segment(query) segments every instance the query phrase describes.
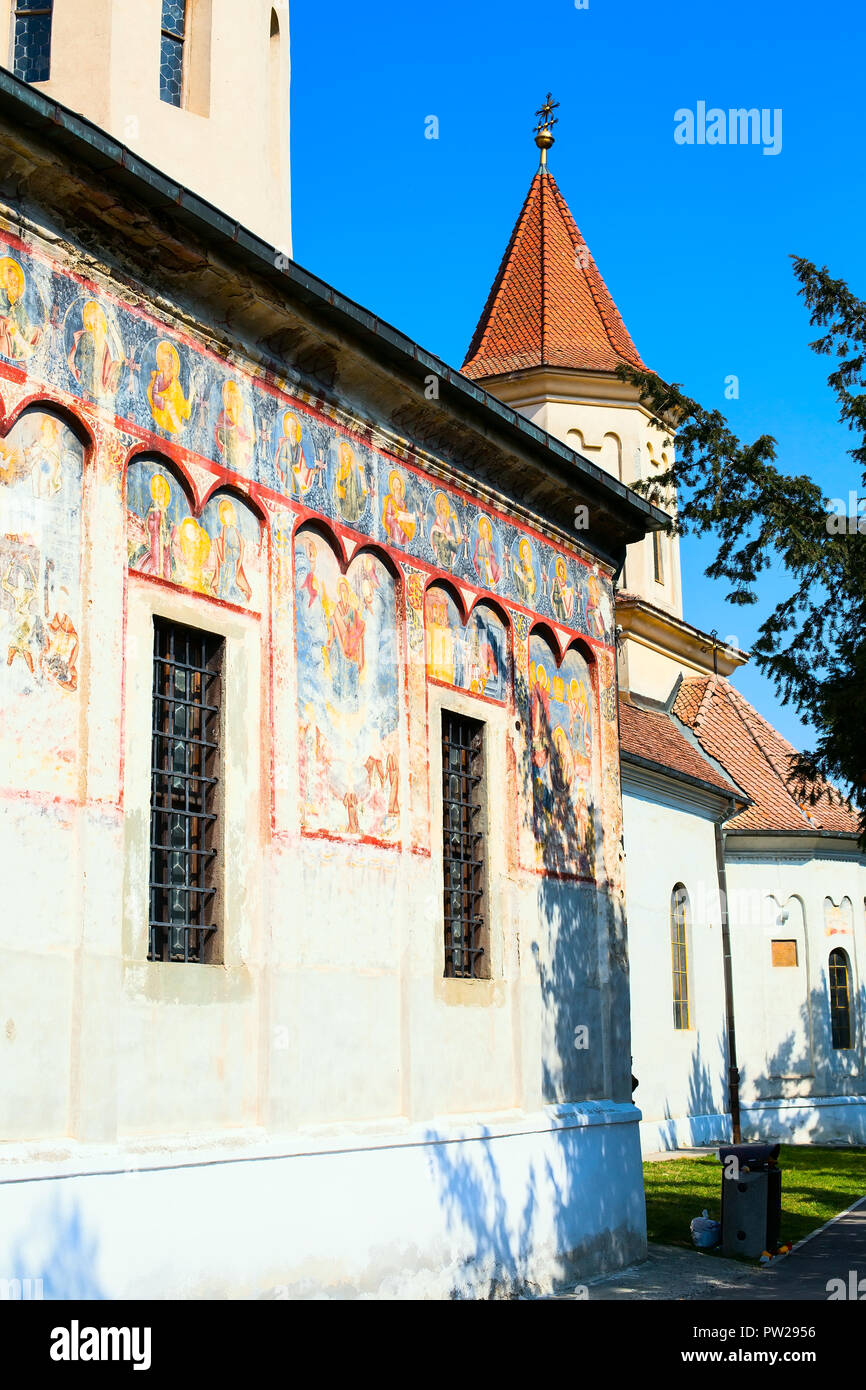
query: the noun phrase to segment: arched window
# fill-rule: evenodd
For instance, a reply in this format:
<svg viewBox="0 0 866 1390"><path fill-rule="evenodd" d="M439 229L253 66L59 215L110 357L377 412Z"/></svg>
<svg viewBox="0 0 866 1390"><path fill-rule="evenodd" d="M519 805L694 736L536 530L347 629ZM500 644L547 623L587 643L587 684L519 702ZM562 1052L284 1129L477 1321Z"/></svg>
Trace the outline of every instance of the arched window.
<svg viewBox="0 0 866 1390"><path fill-rule="evenodd" d="M160 96L163 101L180 107L183 101L184 60L187 23L187 0L162 0L160 74Z"/></svg>
<svg viewBox="0 0 866 1390"><path fill-rule="evenodd" d="M850 971L846 951L834 948L829 957L830 1014L831 1018L832 1045L835 1050L851 1049Z"/></svg>
<svg viewBox="0 0 866 1390"><path fill-rule="evenodd" d="M671 895L670 919L672 960L673 1004L674 1028L687 1030L690 1026L687 929L688 925L688 892L682 884L677 884Z"/></svg>
<svg viewBox="0 0 866 1390"><path fill-rule="evenodd" d="M41 82L49 80L53 0L18 0L14 9L14 22L12 64L15 76L29 82Z"/></svg>

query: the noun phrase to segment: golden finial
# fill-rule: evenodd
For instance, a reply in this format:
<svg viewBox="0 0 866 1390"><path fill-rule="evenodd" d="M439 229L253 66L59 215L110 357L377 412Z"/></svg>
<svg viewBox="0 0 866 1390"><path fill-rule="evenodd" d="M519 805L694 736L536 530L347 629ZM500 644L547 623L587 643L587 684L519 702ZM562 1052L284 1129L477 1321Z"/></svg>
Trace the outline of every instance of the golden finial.
<svg viewBox="0 0 866 1390"><path fill-rule="evenodd" d="M552 133L552 126L557 123L558 118L553 115L553 111L558 108L559 103L552 100L552 94L548 92L545 102L539 110L535 113L539 120L535 128L535 142L540 151L540 167L546 167L547 150L554 144L554 137Z"/></svg>

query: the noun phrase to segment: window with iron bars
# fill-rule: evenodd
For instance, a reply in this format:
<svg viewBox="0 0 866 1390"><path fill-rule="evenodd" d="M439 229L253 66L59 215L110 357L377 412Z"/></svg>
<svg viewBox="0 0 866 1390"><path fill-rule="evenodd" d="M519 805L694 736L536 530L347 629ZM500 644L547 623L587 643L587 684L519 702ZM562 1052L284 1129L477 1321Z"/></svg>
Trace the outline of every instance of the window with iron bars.
<svg viewBox="0 0 866 1390"><path fill-rule="evenodd" d="M27 82L46 82L50 76L50 60L53 0L18 0L14 7L14 20L11 63L15 76Z"/></svg>
<svg viewBox="0 0 866 1390"><path fill-rule="evenodd" d="M485 812L484 723L443 709L442 716L444 920L445 976L455 978L489 978L488 958L485 953L486 924L485 915L485 851L486 837Z"/></svg>
<svg viewBox="0 0 866 1390"><path fill-rule="evenodd" d="M149 961L213 963L217 957L217 924L215 919L218 859L218 800L220 767L221 679L224 639L154 617L154 643L152 713Z"/></svg>

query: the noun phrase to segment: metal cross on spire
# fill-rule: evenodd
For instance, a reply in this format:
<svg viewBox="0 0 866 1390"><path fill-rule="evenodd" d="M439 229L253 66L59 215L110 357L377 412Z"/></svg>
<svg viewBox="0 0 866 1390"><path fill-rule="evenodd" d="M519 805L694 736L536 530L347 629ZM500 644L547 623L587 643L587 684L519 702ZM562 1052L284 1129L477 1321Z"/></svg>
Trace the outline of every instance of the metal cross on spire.
<svg viewBox="0 0 866 1390"><path fill-rule="evenodd" d="M552 133L552 127L559 119L553 115L553 111L558 108L559 103L552 100L552 94L548 92L546 99L542 106L535 114L539 119L535 129L535 142L540 151L540 161L541 167L546 166L547 150L554 144L554 137Z"/></svg>

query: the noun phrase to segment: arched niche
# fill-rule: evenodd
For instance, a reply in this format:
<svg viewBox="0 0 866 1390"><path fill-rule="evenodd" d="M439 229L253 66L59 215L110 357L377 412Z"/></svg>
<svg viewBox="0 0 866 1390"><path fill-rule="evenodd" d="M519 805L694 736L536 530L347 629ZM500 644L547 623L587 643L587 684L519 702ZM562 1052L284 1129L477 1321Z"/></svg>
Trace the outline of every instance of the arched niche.
<svg viewBox="0 0 866 1390"><path fill-rule="evenodd" d="M359 837L394 843L399 837L400 807L400 748L399 743L400 665L396 615L397 587L391 567L374 549L364 548L344 567L336 543L322 526L300 526L294 537L294 571L301 809L301 822L305 833Z"/></svg>
<svg viewBox="0 0 866 1390"><path fill-rule="evenodd" d="M550 871L585 876L595 873L595 832L593 774L596 740L592 674L586 657L572 645L559 661L546 629L539 625L529 634L528 711L530 775L537 863Z"/></svg>
<svg viewBox="0 0 866 1390"><path fill-rule="evenodd" d="M0 766L3 785L73 795L77 783L78 733L82 608L82 492L85 446L60 413L36 403L21 413L0 444L0 691L6 736Z"/></svg>
<svg viewBox="0 0 866 1390"><path fill-rule="evenodd" d="M509 673L507 620L497 606L483 600L478 601L465 621L456 596L449 585L434 581L427 589L424 608L426 673L429 679L500 702L507 701Z"/></svg>
<svg viewBox="0 0 866 1390"><path fill-rule="evenodd" d="M137 573L176 584L195 593L262 612L264 587L264 563L261 519L253 506L233 490L222 488L211 494L199 513L195 510L188 487L176 469L159 456L144 456L131 459L126 474L127 550L129 568Z"/></svg>

